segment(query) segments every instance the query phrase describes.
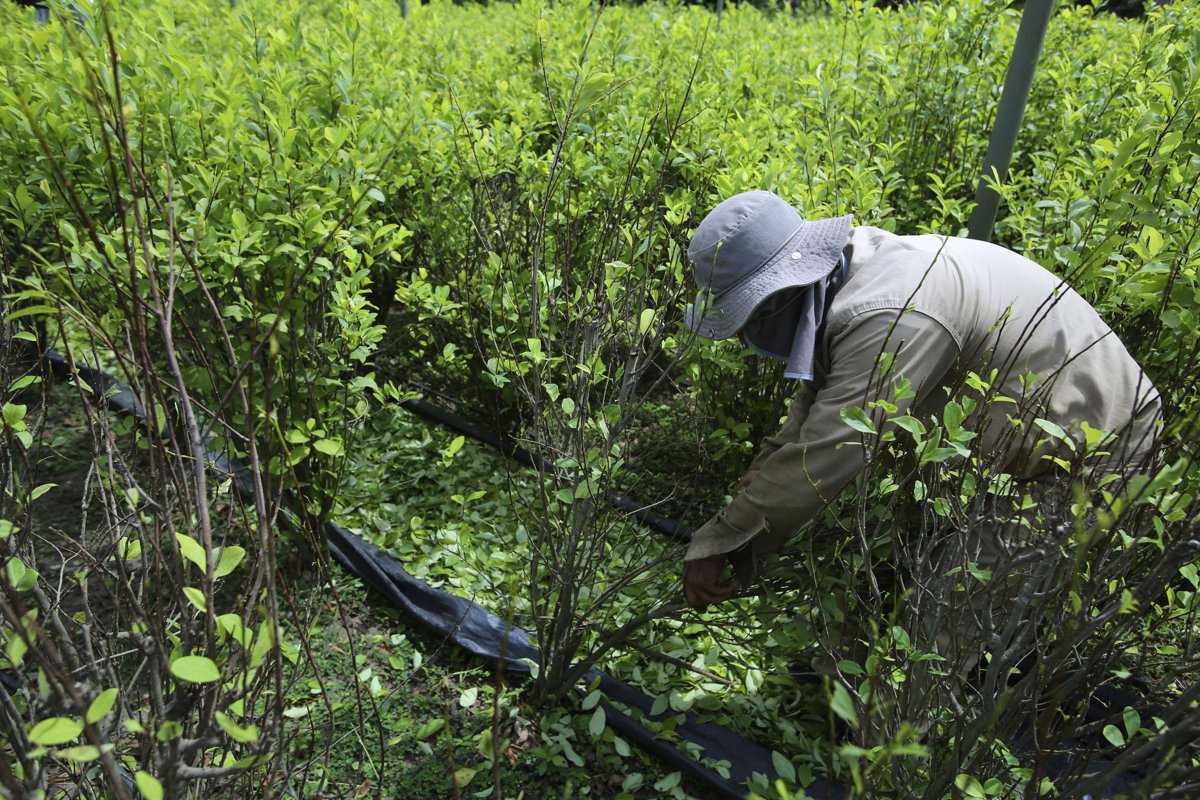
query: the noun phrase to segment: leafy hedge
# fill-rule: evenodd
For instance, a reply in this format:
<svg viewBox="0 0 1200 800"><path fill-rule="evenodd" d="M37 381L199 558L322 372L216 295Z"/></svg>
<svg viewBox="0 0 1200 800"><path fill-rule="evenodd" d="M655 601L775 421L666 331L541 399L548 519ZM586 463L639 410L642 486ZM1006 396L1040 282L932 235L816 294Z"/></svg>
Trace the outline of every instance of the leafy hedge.
<svg viewBox="0 0 1200 800"><path fill-rule="evenodd" d="M385 309L398 289L385 352L401 371L485 400L480 376L507 368L495 356L532 337L552 340L565 319L544 318L537 329L505 330L498 322L529 319L529 290L502 299L492 290L533 269L564 277L617 261L657 273L641 305L657 310L669 349L689 288L678 254L695 222L724 195L754 187L774 188L811 216L854 212L859 222L904 232L958 232L964 226L1018 16L1000 3L924 5L893 13L849 4L802 18L732 7L720 21L698 8L613 8L595 23L584 8L422 6L402 20L392 4L251 3L226 10L157 4L152 10L113 9L125 125L155 191L174 200L177 231L196 267L211 273L215 306L243 329L248 347L272 324L288 369L306 390L269 401L286 410L281 429L313 416L325 424L345 412L315 395L336 396L347 377L338 362L369 357L378 341L361 309L333 307L356 291ZM1194 206L1196 75L1193 9L1180 6L1155 17L1153 28L1066 8L1055 17L1023 130L997 238L1067 276L1124 328L1154 312L1168 274L1173 294L1161 311L1184 337L1168 349L1145 347L1143 357L1161 384L1194 328L1186 267L1197 257L1188 222ZM26 272L33 252L45 259L48 284L68 267L99 315L112 301L108 272L81 268L98 260L78 220L85 213L103 238L121 216L104 175L105 125L87 103L114 88L103 39L94 29L37 28L15 8L5 8L9 62L1 143L7 264ZM735 435L737 453L768 426L734 423L771 418L787 388L726 350L697 349L681 370L695 399ZM328 331L330 310L359 333ZM220 367L196 377L221 393ZM486 402L513 410L512 391ZM197 320L212 312L196 297ZM213 340L197 329L198 350ZM533 224L549 208L545 231Z"/></svg>
<svg viewBox="0 0 1200 800"><path fill-rule="evenodd" d="M336 505L348 462L371 458L381 434L358 430L371 408L402 396L405 379L446 391L524 439L552 464L537 481L513 482L527 596L520 599L547 651L538 691L557 696L613 641L576 621L599 614L610 628L669 614L675 555L644 546L597 502L605 488L625 485L644 499L707 503L736 477L793 387L733 345L697 346L680 324L692 291L683 253L692 228L719 199L747 188L773 188L810 216L855 213L858 222L901 232L961 232L966 222L1019 14L997 0L880 9L846 1L809 15L731 6L718 20L703 8L659 5L597 9L582 3L415 7L402 19L395 3L262 0L203 8L171 1L82 8L80 22L39 28L14 5L0 6L0 47L8 55L0 95L0 251L10 323L30 326L44 343L121 372L160 420L176 420L188 392L207 415L203 429L240 456L255 448L267 482L251 515L259 523L281 488L298 498L309 529ZM1132 22L1065 7L1053 19L995 236L1066 277L1112 320L1167 395L1182 428L1194 411L1200 163L1200 10L1181 3ZM809 604L770 643L777 648L808 645ZM238 610L277 624L279 609L244 597ZM814 766L824 759L813 739L784 735ZM662 637L672 652L687 650L671 621ZM781 706L769 697L753 716L758 726ZM897 743L874 762L912 754ZM862 779L852 753L842 774ZM9 438L23 446L15 410ZM214 608L200 615L212 640ZM763 682L745 673L751 696Z"/></svg>

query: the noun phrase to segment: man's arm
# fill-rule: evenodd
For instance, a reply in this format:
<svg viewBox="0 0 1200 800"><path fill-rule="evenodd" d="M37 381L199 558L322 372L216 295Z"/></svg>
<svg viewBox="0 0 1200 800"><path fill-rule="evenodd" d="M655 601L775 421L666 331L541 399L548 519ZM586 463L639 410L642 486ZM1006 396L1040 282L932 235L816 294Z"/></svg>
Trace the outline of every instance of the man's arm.
<svg viewBox="0 0 1200 800"><path fill-rule="evenodd" d="M744 476L735 489L739 492L743 490L755 480L763 462L785 444L797 441L804 422L807 418L816 395L813 381L805 381L794 398L783 426L774 434L763 439L757 453L751 461Z"/></svg>
<svg viewBox="0 0 1200 800"><path fill-rule="evenodd" d="M909 311L897 316L896 310L879 310L858 315L831 343L831 370L822 388L817 392L794 440L783 443L761 462L757 478L694 535L685 558L688 562L705 560L708 567L720 561L716 558L749 545L744 555L754 560L777 549L830 502L864 466L862 437L841 419L841 409L851 406L865 407L870 400L892 396L893 375L907 377L917 396L898 403L898 416L934 390L960 353L954 338L940 323L922 313ZM882 352L896 353L892 370L880 391L879 357ZM684 583L698 583L708 570L689 570Z"/></svg>
<svg viewBox="0 0 1200 800"><path fill-rule="evenodd" d="M789 412L783 425L776 433L763 439L757 453L748 466L748 472L759 470L766 459L786 444L798 441L802 427L809 414L817 394L813 381L804 381L797 395L793 398Z"/></svg>

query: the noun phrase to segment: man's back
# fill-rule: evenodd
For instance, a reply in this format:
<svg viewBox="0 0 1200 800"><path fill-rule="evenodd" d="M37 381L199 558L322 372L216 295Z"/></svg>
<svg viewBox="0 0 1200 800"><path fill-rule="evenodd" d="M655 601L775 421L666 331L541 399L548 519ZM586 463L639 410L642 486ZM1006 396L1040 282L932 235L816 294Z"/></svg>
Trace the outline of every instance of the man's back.
<svg viewBox="0 0 1200 800"><path fill-rule="evenodd" d="M994 395L1015 401L993 403L977 448L982 453L1004 452L1002 464L1015 474L1030 476L1043 472L1049 464L1039 457L1049 451L1032 445L1045 435L1031 420L1041 418L1077 433L1081 422L1122 435L1126 458L1149 447L1160 408L1158 393L1114 333L1087 302L1061 280L1037 264L1003 248L979 241L930 235L898 236L873 227L854 228L847 249L851 273L830 307L826 333L827 352L836 359L836 339L855 324L881 324L881 309L927 317L949 334L945 345L954 350L941 377L931 376L917 391L914 414L939 414L949 398L943 387L957 392L970 372L986 380L995 369ZM1018 429L1008 419L1018 416L1026 422ZM898 351L903 344L896 340L885 349Z"/></svg>

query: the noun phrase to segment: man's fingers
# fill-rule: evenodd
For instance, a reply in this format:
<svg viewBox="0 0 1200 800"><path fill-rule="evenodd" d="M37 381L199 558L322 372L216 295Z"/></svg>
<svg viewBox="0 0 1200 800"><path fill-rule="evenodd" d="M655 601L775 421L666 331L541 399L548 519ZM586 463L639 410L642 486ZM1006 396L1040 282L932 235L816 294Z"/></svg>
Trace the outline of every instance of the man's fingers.
<svg viewBox="0 0 1200 800"><path fill-rule="evenodd" d="M731 582L724 584L701 585L685 583L685 598L689 606L701 610L712 604L718 604L731 598L736 589L736 583Z"/></svg>
<svg viewBox="0 0 1200 800"><path fill-rule="evenodd" d="M683 582L686 603L691 607L702 610L711 604L719 603L729 599L737 588L733 581L722 584L720 578L726 562L726 555L718 555L687 562Z"/></svg>
<svg viewBox="0 0 1200 800"><path fill-rule="evenodd" d="M732 595L732 590L721 592L705 592L701 594L699 598L700 602L692 606L703 611L707 606L721 603L729 599Z"/></svg>
<svg viewBox="0 0 1200 800"><path fill-rule="evenodd" d="M718 585L708 592L709 598L709 602L716 603L722 602L729 599L734 593L736 589L735 583L731 581L727 583Z"/></svg>

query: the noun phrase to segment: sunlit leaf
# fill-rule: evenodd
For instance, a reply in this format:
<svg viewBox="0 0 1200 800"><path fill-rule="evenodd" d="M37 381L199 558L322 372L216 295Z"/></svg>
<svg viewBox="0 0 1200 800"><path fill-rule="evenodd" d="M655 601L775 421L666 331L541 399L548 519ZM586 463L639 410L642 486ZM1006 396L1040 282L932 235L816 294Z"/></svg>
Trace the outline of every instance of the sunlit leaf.
<svg viewBox="0 0 1200 800"><path fill-rule="evenodd" d="M859 726L853 701L845 686L840 682L834 680L830 700L830 707L837 716L854 727Z"/></svg>
<svg viewBox="0 0 1200 800"><path fill-rule="evenodd" d="M170 672L178 678L191 683L206 683L219 681L221 677L220 671L212 660L203 656L190 655L180 657L170 664Z"/></svg>
<svg viewBox="0 0 1200 800"><path fill-rule="evenodd" d="M110 712L113 707L118 696L118 690L115 688L111 688L102 692L93 700L88 709L85 718L87 724L93 724L99 721Z"/></svg>
<svg viewBox="0 0 1200 800"><path fill-rule="evenodd" d="M60 717L54 717L40 721L29 731L28 738L32 743L45 746L52 746L64 744L77 738L84 728L83 724L79 719Z"/></svg>
<svg viewBox="0 0 1200 800"><path fill-rule="evenodd" d="M863 409L858 407L846 407L841 409L840 414L841 418L853 429L865 434L875 434L876 432L874 425Z"/></svg>

